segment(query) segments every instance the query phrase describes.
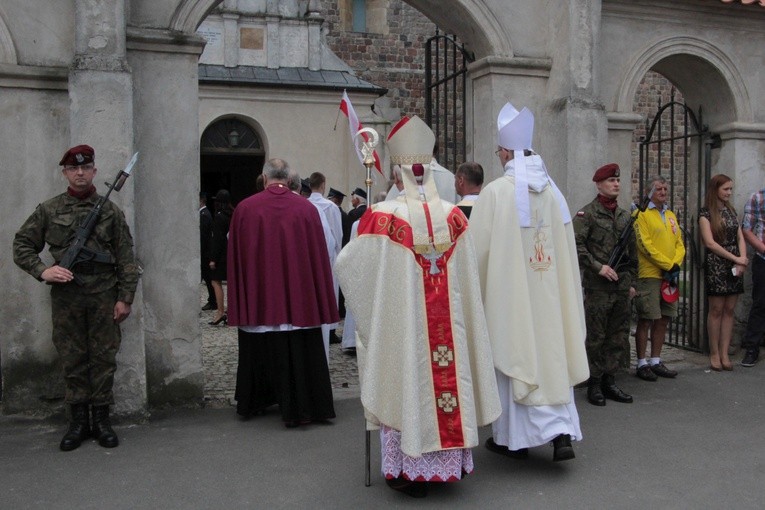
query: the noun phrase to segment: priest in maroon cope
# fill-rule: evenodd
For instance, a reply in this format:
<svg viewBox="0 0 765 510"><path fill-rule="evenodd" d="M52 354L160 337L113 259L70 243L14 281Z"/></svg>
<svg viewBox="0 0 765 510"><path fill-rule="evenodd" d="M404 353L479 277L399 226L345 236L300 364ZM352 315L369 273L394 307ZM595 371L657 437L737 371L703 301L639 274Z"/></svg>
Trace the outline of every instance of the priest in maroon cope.
<svg viewBox="0 0 765 510"><path fill-rule="evenodd" d="M230 224L228 254L228 324L238 327L239 360L235 396L238 414L245 417L264 412L270 405L279 404L285 426L292 427L335 417L329 371L322 338L321 325L339 322L330 265L318 210L306 199L290 191L286 185L290 170L287 162L274 158L264 165L265 190L244 200L236 208Z"/></svg>

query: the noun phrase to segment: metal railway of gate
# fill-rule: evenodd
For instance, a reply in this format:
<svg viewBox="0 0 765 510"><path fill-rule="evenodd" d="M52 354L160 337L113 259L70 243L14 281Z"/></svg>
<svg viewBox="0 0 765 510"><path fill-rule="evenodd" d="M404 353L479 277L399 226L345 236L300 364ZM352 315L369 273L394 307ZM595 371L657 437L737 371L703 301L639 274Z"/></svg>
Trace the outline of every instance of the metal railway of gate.
<svg viewBox="0 0 765 510"><path fill-rule="evenodd" d="M697 114L685 104L675 101L673 91L670 100L666 105L659 102L657 112L652 121L646 123L646 135L639 141L639 162L638 177L640 198L647 192L648 179L655 175L660 175L667 179L669 186L669 207L676 215L682 231L686 252L679 280L680 293L678 315L670 324L666 341L671 345L695 351L708 351L706 300L703 275L704 253L698 230L698 211L703 205L706 186L711 174L711 150L719 147L720 137L711 134L703 122L701 106ZM681 126L676 122L682 117Z"/></svg>
<svg viewBox="0 0 765 510"><path fill-rule="evenodd" d="M437 31L435 35L426 41L425 69L426 87L426 122L434 132L437 142L437 151L436 158L441 165L453 172L466 159L466 117L465 108L466 102L467 64L474 59L453 36L442 34Z"/></svg>
<svg viewBox="0 0 765 510"><path fill-rule="evenodd" d="M698 212L703 203L706 184L711 176L711 151L720 146L720 137L712 134L703 123L702 108L696 113L685 104L675 100L675 90L666 104L658 103L657 112L651 121L646 120L646 134L639 142L639 166L638 170L639 196L644 196L647 179L653 175L661 175L668 181L670 196L668 205L678 218L683 235L686 253L681 272L678 316L668 327L667 343L678 347L695 351L706 351L708 347L706 324L706 300L703 277L704 252L700 242L698 228ZM465 115L467 64L474 59L453 36L437 33L426 41L426 121L435 133L438 144L437 161L453 172L466 159ZM677 118L683 118L678 126Z"/></svg>

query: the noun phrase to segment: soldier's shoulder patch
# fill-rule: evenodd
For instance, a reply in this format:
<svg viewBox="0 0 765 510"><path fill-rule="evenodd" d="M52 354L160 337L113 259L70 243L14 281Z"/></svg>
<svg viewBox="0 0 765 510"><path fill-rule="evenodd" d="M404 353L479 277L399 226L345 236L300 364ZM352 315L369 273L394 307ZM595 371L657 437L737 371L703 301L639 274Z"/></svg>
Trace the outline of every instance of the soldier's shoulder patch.
<svg viewBox="0 0 765 510"><path fill-rule="evenodd" d="M585 216L585 212L581 210L576 213L576 216L581 217Z"/></svg>

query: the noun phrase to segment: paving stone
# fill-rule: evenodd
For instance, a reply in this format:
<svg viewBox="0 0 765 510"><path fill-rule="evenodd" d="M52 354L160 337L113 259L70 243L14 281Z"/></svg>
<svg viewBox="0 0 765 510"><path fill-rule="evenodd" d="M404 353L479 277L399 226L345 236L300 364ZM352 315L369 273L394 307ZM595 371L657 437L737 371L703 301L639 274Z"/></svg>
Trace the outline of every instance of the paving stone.
<svg viewBox="0 0 765 510"><path fill-rule="evenodd" d="M202 335L202 359L205 376L204 400L209 407L222 407L235 406L234 396L238 361L238 345L236 328L222 325L214 326L208 324L215 316L216 311L200 311L199 322ZM359 384L356 358L343 353L339 344L331 344L329 366L331 382L335 399L346 398L354 398L359 396ZM203 283L200 287L200 310L206 301L206 288ZM342 334L342 322L336 332L341 338ZM224 297L226 292L224 283Z"/></svg>
<svg viewBox="0 0 765 510"><path fill-rule="evenodd" d="M234 396L238 353L236 328L221 325L212 326L207 323L214 318L215 311L200 312L199 322L202 333L202 357L205 375L205 386L204 397L207 405L213 407L222 407L235 406ZM331 344L329 366L331 382L335 399L348 398L357 398L360 392L356 357L343 354L339 344ZM702 354L682 349L665 344L662 354L662 359L670 368L678 369L698 367L708 364L708 358ZM631 364L628 372L634 375L635 356L634 337L631 335ZM206 287L200 284L200 308L206 301ZM342 338L342 322L335 333Z"/></svg>

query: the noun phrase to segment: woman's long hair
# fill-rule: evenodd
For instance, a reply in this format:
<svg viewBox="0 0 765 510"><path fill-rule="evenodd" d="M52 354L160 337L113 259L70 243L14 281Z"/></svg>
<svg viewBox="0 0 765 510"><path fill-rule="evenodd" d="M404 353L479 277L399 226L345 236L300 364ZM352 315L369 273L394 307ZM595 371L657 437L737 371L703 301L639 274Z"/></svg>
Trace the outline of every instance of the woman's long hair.
<svg viewBox="0 0 765 510"><path fill-rule="evenodd" d="M709 212L710 216L710 224L714 240L719 243L723 241L725 237L724 227L720 210L723 207L727 207L735 215L736 211L730 202L720 200L718 194L718 190L724 185L733 180L725 174L717 174L712 177L708 184L705 199L705 205Z"/></svg>

